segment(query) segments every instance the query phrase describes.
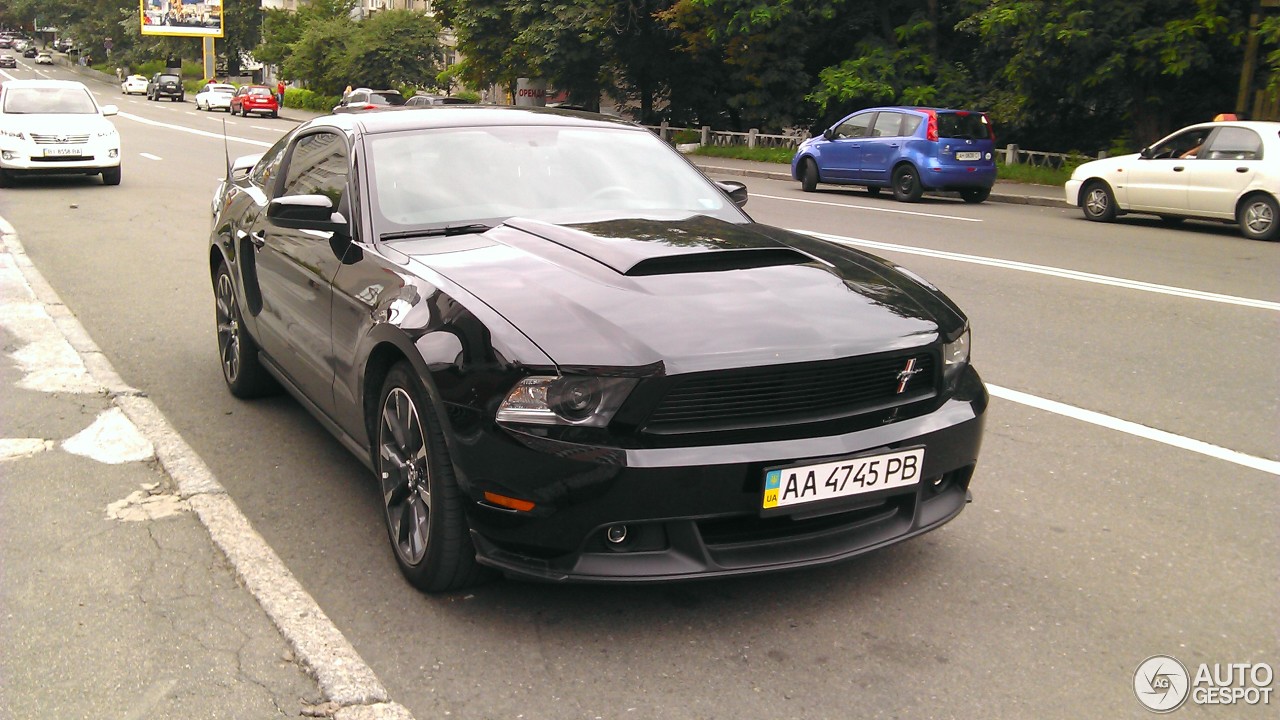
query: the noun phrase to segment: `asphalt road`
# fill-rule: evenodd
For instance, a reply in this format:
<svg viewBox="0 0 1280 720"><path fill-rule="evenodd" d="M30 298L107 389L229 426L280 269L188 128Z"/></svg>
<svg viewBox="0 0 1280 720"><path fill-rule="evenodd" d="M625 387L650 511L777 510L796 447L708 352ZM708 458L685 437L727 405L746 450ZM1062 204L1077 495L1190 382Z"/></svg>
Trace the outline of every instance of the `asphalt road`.
<svg viewBox="0 0 1280 720"><path fill-rule="evenodd" d="M849 190L802 194L797 184L751 179L749 211L761 222L888 245L873 250L941 286L968 312L974 329L974 362L993 390L985 443L968 510L942 530L837 567L758 578L638 588L556 586L500 581L454 596L426 597L403 583L386 544L373 478L291 399L241 403L225 392L218 368L206 250L210 196L224 169L223 115L195 112L193 103L149 103L98 85L100 101L117 103L124 150L123 185L103 188L96 178L38 181L0 193L0 214L16 227L31 258L129 384L146 392L213 470L258 530L370 664L396 700L420 718L1015 718L1146 717L1132 690L1135 668L1148 656L1169 653L1186 664L1280 662L1277 630L1280 376L1277 371L1280 244L1245 241L1233 228L1192 222L1174 229L1138 217L1107 225L1086 223L1078 211L933 198L911 206ZM228 153L260 152L292 124L285 120L227 118ZM1178 714L1195 717L1274 717L1273 707L1184 707Z"/></svg>

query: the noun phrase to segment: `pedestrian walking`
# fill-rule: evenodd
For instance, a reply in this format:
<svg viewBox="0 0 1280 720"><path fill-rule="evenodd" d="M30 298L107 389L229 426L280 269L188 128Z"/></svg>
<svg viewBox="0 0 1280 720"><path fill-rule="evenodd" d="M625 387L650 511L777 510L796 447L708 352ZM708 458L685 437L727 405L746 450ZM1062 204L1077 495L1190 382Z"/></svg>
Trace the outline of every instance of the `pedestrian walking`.
<svg viewBox="0 0 1280 720"><path fill-rule="evenodd" d="M281 79L277 84L278 106L282 108L284 105L284 100L286 87L284 82Z"/></svg>

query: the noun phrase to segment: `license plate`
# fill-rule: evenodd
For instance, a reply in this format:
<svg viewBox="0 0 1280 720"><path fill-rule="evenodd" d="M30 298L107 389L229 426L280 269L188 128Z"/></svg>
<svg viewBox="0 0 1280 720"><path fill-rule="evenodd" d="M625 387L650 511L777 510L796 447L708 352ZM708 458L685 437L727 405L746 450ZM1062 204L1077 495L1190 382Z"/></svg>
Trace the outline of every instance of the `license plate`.
<svg viewBox="0 0 1280 720"><path fill-rule="evenodd" d="M857 457L820 464L771 469L766 472L762 509L771 509L913 485L919 482L923 463L924 447L907 450Z"/></svg>
<svg viewBox="0 0 1280 720"><path fill-rule="evenodd" d="M54 148L44 148L44 156L48 157L55 156L79 156L82 154L80 148L74 147L58 147Z"/></svg>
<svg viewBox="0 0 1280 720"><path fill-rule="evenodd" d="M981 158L981 152L963 151L965 152L956 152L955 155L956 159L960 161L975 161Z"/></svg>

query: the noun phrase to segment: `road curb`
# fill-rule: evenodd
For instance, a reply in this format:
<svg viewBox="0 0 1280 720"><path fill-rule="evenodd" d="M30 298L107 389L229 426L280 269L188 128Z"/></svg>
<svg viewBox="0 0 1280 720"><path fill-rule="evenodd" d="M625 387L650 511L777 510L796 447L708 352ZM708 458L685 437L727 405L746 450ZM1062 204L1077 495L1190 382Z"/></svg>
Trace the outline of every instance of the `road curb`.
<svg viewBox="0 0 1280 720"><path fill-rule="evenodd" d="M212 540L226 558L236 576L275 625L300 662L315 679L326 700L334 705L335 717L357 720L413 720L405 707L391 702L386 690L356 650L291 573L234 502L204 462L168 422L154 402L123 381L83 327L29 259L15 229L0 216L0 251L10 254L32 293L84 364L90 379L104 390L109 398L153 445L156 459L175 483L180 497L187 500Z"/></svg>
<svg viewBox="0 0 1280 720"><path fill-rule="evenodd" d="M691 162L705 172L723 175L741 176L784 181L794 181L789 172L767 171L713 165L699 162L696 156L688 156ZM993 191L987 201L1015 204L1063 208L1069 207L1064 199L1037 196L1021 195Z"/></svg>

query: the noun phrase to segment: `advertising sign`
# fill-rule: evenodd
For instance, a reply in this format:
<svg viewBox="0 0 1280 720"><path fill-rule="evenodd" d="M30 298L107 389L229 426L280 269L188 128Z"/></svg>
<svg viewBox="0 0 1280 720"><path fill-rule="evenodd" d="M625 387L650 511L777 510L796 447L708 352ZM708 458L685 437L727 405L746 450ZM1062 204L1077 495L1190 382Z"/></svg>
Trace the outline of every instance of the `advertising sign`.
<svg viewBox="0 0 1280 720"><path fill-rule="evenodd" d="M547 84L545 79L517 78L517 85L515 99L515 106L546 106Z"/></svg>
<svg viewBox="0 0 1280 720"><path fill-rule="evenodd" d="M222 0L140 0L141 12L141 34L148 35L182 36L199 37L223 37Z"/></svg>

